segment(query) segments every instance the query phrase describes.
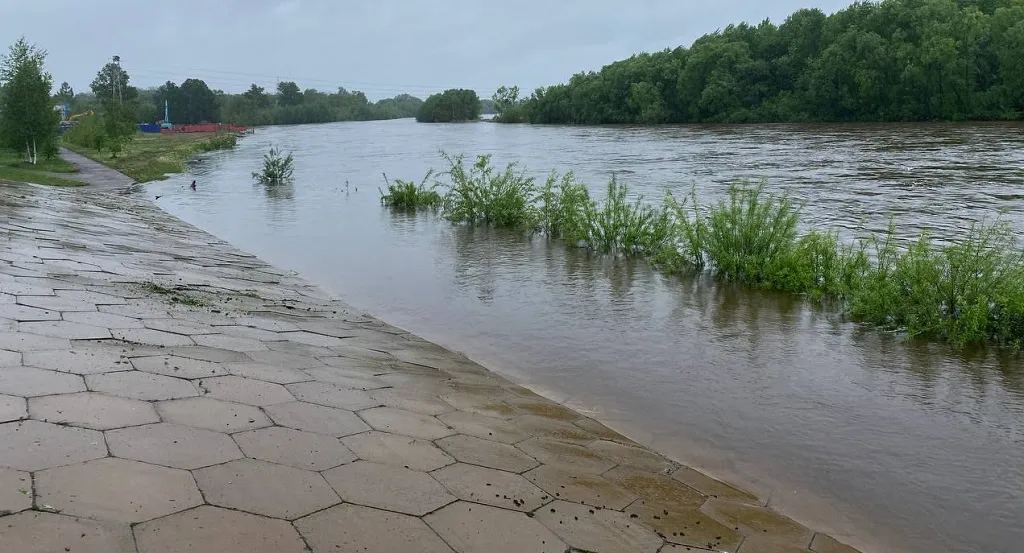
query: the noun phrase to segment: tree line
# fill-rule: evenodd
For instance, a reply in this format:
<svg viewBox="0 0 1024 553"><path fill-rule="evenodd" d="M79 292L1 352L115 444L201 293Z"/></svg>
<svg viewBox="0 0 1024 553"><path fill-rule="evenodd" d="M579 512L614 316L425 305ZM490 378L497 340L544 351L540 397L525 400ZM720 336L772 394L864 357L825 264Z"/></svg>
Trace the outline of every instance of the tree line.
<svg viewBox="0 0 1024 553"><path fill-rule="evenodd" d="M603 67L600 71L577 73L566 83L539 89L523 98L516 87L502 87L494 97L498 120L508 122L587 124L723 123L833 121L1018 120L1024 118L1024 0L883 0L879 2L857 2L829 16L818 9L800 9L778 26L766 20L757 25L740 23L698 38L691 46L639 54Z"/></svg>

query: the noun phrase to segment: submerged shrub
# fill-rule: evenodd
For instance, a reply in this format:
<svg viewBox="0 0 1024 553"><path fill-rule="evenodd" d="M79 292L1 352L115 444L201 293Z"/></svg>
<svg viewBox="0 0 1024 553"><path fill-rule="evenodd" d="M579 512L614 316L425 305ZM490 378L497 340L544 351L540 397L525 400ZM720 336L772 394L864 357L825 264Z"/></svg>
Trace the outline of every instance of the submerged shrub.
<svg viewBox="0 0 1024 553"><path fill-rule="evenodd" d="M561 175L552 171L538 197L539 207L537 229L551 238L560 239L576 244L587 239L588 235L587 213L592 209L592 202L588 189L584 183L577 181L571 172Z"/></svg>
<svg viewBox="0 0 1024 553"><path fill-rule="evenodd" d="M274 185L283 183L291 180L294 170L294 162L292 154L282 155L281 151L275 146L272 146L267 154L264 155L263 162L263 168L261 172L253 172L252 175L255 180L261 184Z"/></svg>
<svg viewBox="0 0 1024 553"><path fill-rule="evenodd" d="M656 255L670 245L672 226L669 210L663 208L659 209L643 202L643 197L639 196L632 202L628 202L628 187L624 184L620 184L614 176L608 184L606 197L599 203L592 202L586 205L586 242L589 247L603 253L620 252L636 254Z"/></svg>
<svg viewBox="0 0 1024 553"><path fill-rule="evenodd" d="M662 206L652 206L639 197L630 201L628 187L612 178L604 199L593 201L587 187L570 173L552 173L540 188L513 163L500 172L491 167L490 156L481 156L468 168L462 156L443 156L450 164L448 188L443 198L425 185L431 174L419 185L396 180L381 197L386 205L415 206L441 202L446 217L453 221L539 231L552 239L561 239L602 252L643 255L664 272L708 271L721 278L832 301L858 322L960 345L990 342L1024 349L1024 253L1008 223L974 225L968 233L939 248L926 233L903 249L898 245L892 224L886 233L844 245L836 232L798 233L799 208L784 194L768 193L763 185L733 184L727 198L702 210L693 191L680 201L668 193Z"/></svg>
<svg viewBox="0 0 1024 553"><path fill-rule="evenodd" d="M536 194L535 180L518 169L517 163L509 163L503 171L497 171L490 163L491 155L480 155L472 166L466 168L462 154L454 157L442 153L442 157L449 163L449 169L444 174L450 178L449 188L443 199L444 216L454 222L490 225L507 228L528 228L534 226L537 210L534 201Z"/></svg>
<svg viewBox="0 0 1024 553"><path fill-rule="evenodd" d="M194 147L197 152L206 152L231 149L235 147L237 143L237 135L229 132L218 133L211 137L196 143Z"/></svg>
<svg viewBox="0 0 1024 553"><path fill-rule="evenodd" d="M393 208L404 209L431 208L439 206L442 200L441 196L436 190L437 185L426 185L433 175L433 170L429 170L419 185L411 181L396 180L392 182L384 175L387 191L380 190L382 204Z"/></svg>

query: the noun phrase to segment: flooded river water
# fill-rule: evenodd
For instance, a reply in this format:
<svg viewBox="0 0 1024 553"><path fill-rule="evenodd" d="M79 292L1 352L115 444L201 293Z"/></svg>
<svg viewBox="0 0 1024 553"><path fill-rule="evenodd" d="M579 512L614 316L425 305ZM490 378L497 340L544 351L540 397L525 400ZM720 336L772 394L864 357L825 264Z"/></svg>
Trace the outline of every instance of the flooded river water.
<svg viewBox="0 0 1024 553"><path fill-rule="evenodd" d="M551 397L587 412L670 456L764 495L780 510L870 551L1012 553L1024 544L1024 358L997 352L956 353L940 346L904 343L897 336L858 328L795 298L695 279L665 278L641 263L614 260L508 233L457 227L428 215L393 215L378 204L382 176L418 180L429 167L441 167L438 152L494 155L496 162L517 160L537 174L570 169L600 193L613 171L634 190L659 200L665 187L681 195L694 187L704 201L716 200L736 178L760 179L806 203L803 222L814 227L839 229L845 238L885 228L892 216L905 237L930 228L939 238L953 236L974 221L1001 215L1024 231L1024 125L947 125L600 128L510 126L489 124L425 125L405 120L260 129L231 152L214 153L192 166L192 174L149 186L166 210L280 266L294 270L378 317L459 351ZM250 175L271 143L296 153L295 185L270 191L253 183ZM200 182L196 193L183 186L194 177Z"/></svg>

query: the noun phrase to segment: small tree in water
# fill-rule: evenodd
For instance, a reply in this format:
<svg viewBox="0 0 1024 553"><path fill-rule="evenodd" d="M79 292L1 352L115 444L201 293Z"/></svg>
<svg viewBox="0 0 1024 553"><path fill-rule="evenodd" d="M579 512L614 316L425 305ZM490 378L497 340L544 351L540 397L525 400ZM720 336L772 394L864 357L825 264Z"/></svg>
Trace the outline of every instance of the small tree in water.
<svg viewBox="0 0 1024 553"><path fill-rule="evenodd" d="M294 162L292 154L283 155L276 146L272 146L269 152L263 156L263 168L261 172L253 172L252 175L255 180L262 184L275 185L291 180L294 170Z"/></svg>

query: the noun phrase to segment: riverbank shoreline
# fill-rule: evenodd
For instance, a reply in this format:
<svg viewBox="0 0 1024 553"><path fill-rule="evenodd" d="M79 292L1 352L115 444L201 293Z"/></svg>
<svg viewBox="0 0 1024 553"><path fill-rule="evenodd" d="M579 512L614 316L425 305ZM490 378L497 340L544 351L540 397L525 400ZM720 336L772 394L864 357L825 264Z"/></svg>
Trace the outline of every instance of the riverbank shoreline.
<svg viewBox="0 0 1024 553"><path fill-rule="evenodd" d="M21 287L6 304L3 348L39 385L14 376L0 380L16 415L0 429L24 432L22 436L68 431L53 444L105 428L110 451L95 448L72 464L20 450L0 450L0 465L15 468L15 475L34 472L37 487L51 477L67 478L62 489L116 504L92 513L71 505L64 515L30 510L5 517L15 541L41 529L51 529L55 540L68 513L105 520L102 551L117 551L126 529L117 527L121 497L110 491L81 489L97 470L117 479L120 468L147 471L158 465L191 471L211 503L269 516L255 498L219 501L211 491L224 485L215 467L249 468L266 454L228 455L232 460L178 462L181 449L162 442L160 431L189 428L197 432L247 405L253 432L336 433L341 426L351 426L340 439L352 449L350 460L322 473L341 499L373 510L389 494L348 489L359 478L383 477L392 454L420 463L425 455L441 464L400 479L439 503L411 514L460 551L477 551L473 536L459 536L448 522L473 522L488 540L489 523L522 525L514 540L548 535L571 546L602 549L585 536L627 541L635 551L656 551L680 542L744 553L787 545L810 551L850 551L763 507L764 502L657 455L597 423L514 384L459 355L354 311L313 287L139 200L102 194L79 195L18 186L4 200L13 210L1 273ZM97 426L88 407L67 408L59 427L39 415L38 403L78 400L85 394L98 401L136 401L156 406L157 419L137 428L120 419ZM476 470L509 482L514 495L510 510L502 503L482 521L472 521L471 505L490 504L469 474ZM178 525L182 515L167 513L135 528L140 551L152 551L163 523ZM53 369L37 351L117 359L116 365L102 368L87 360ZM698 545L667 524L704 521L704 529L719 528ZM210 383L233 378L238 385L263 387L267 392L250 399ZM149 452L125 451L115 437L132 431L155 448ZM183 390L181 397L167 398L147 381L156 375L170 379L161 384ZM211 370L213 376L175 374L157 361L165 356L186 371ZM323 392L343 394L350 410L324 405ZM35 489L60 511L65 492ZM217 507L196 507L192 512L214 519L225 514ZM190 402L210 419L190 419L181 407ZM577 487L581 478L604 492L596 498ZM151 499L144 486L130 493L130 502ZM367 473L358 478L336 477L356 466ZM556 506L574 517L567 532ZM648 504L662 506L674 516L655 515ZM318 531L295 525L308 541ZM379 441L397 449L382 458ZM266 400L271 389L282 394L280 402ZM206 540L190 529L184 539ZM578 500L599 514L572 506ZM279 539L292 535L282 526Z"/></svg>

